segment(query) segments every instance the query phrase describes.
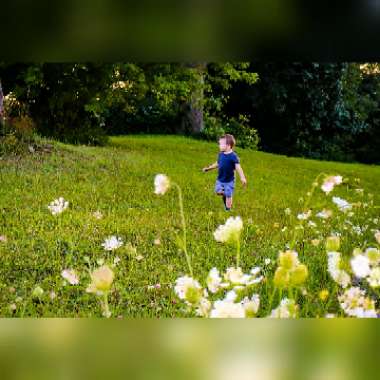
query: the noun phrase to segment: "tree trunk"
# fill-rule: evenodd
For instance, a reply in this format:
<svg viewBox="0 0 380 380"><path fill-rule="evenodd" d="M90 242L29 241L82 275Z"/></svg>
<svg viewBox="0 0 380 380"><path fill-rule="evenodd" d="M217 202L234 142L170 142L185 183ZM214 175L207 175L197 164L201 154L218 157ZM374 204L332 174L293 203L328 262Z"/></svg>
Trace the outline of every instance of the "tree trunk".
<svg viewBox="0 0 380 380"><path fill-rule="evenodd" d="M206 67L206 63L190 63L185 65L185 67L196 69L197 77L197 82L195 85L194 90L189 101L182 103L181 121L180 132L186 134L199 134L204 129L203 110L204 84L204 74Z"/></svg>

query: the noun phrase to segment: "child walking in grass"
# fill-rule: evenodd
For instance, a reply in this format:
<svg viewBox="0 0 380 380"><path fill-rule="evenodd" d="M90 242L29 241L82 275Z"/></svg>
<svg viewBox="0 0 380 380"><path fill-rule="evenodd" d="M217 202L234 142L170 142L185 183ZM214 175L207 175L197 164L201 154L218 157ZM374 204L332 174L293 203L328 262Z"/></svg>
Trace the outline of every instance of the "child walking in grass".
<svg viewBox="0 0 380 380"><path fill-rule="evenodd" d="M215 190L216 194L223 197L224 206L226 211L230 211L232 206L232 197L235 185L235 177L234 172L237 171L243 186L245 187L247 183L242 167L241 167L239 158L233 150L235 143L234 135L226 134L219 139L219 148L220 152L218 156L218 161L209 166L202 169L205 172L218 168L218 175L215 186Z"/></svg>

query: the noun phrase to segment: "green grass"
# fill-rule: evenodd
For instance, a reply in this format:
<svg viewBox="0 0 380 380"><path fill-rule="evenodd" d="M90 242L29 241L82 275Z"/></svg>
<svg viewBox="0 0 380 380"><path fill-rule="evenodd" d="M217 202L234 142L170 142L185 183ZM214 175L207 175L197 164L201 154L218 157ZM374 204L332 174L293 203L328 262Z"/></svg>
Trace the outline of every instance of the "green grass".
<svg viewBox="0 0 380 380"><path fill-rule="evenodd" d="M187 272L185 256L179 252L175 242L175 234L182 232L177 193L174 189L163 196L153 194L153 180L156 173L165 173L182 187L188 230L188 249L192 257L195 276L202 282L213 265L223 270L235 263L234 248L216 242L213 238L213 231L231 215L240 215L245 223L242 241L242 266L245 271L255 265L263 265L264 258L276 259L278 253L291 238L291 221L283 212L289 206L295 215L302 210L299 200L309 190L314 178L321 172L339 174L345 177L360 178L360 186L374 195L374 204L379 205L380 167L309 160L237 149L248 181L248 188L243 190L238 179L234 201L233 211L230 215L224 211L221 199L213 194L216 172L202 173L201 168L215 161L218 151L217 144L172 136L131 136L111 138L110 146L101 148L55 144L54 153L28 155L21 159L0 159L0 235L7 236L7 242L0 242L0 312L2 316L42 316L47 317L100 316L99 302L95 296L85 292L89 279L87 256L93 269L97 266L96 261L102 259L111 264L114 257L119 255L121 262L115 267L115 281L109 304L114 316L172 317L184 315L183 309L170 286L176 278ZM310 273L306 286L308 294L298 299L304 316L316 315L325 311L318 300L317 292L325 287L333 291L334 286L326 271L326 257L323 247L312 248L299 240L297 247L301 261L307 265ZM144 256L140 262L130 255L125 246L111 253L105 253L100 244L110 235L116 235L135 246L138 254ZM268 271L268 281L258 287L262 300L262 316L269 313L268 299L272 289L270 280L275 269L273 265ZM58 216L52 216L47 208L48 203L61 196L70 202L70 207ZM60 272L66 268L74 268L80 272L80 286L64 285ZM343 240L348 256L350 247L370 239L371 233L362 238L347 232ZM316 211L326 203L326 196L319 190L313 203ZM31 293L37 284L46 291L39 301L32 299ZM335 191L345 198L351 186L345 185ZM318 236L312 231L305 230L305 242ZM98 221L91 214L99 209L104 217ZM147 286L161 283L161 289L148 290ZM53 300L48 296L52 290L57 295ZM372 209L372 216L378 216L378 209ZM152 242L160 237L161 246ZM288 232L280 231L284 226L288 226ZM329 233L328 227L323 226L325 234ZM272 308L279 302L277 297Z"/></svg>

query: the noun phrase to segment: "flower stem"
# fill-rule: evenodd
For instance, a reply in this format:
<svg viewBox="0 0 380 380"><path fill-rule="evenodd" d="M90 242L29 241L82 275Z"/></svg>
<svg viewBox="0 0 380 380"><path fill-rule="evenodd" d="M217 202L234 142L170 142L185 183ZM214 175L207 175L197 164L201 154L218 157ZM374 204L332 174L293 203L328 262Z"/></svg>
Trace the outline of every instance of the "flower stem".
<svg viewBox="0 0 380 380"><path fill-rule="evenodd" d="M240 240L238 237L237 242L237 247L236 262L236 267L239 267L240 261Z"/></svg>
<svg viewBox="0 0 380 380"><path fill-rule="evenodd" d="M187 236L186 223L183 206L183 200L182 193L181 189L178 184L174 183L174 184L178 191L179 201L180 212L183 231L183 242L182 247L184 251L186 257L187 263L190 273L191 276L193 276L193 270L191 265L191 261L189 255L187 251Z"/></svg>
<svg viewBox="0 0 380 380"><path fill-rule="evenodd" d="M103 315L107 318L109 318L111 315L111 313L109 309L108 298L108 292L104 292L103 297L103 301L104 311Z"/></svg>

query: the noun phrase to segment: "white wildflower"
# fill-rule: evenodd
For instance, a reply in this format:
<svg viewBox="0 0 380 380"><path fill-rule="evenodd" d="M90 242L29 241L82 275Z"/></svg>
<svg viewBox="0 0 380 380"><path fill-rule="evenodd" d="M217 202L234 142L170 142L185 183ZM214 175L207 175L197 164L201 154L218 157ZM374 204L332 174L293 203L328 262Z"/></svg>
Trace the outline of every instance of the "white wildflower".
<svg viewBox="0 0 380 380"><path fill-rule="evenodd" d="M325 179L323 185L322 183L321 189L327 194L328 194L333 190L335 186L341 184L343 179L342 178L341 176L330 176Z"/></svg>
<svg viewBox="0 0 380 380"><path fill-rule="evenodd" d="M198 306L196 310L196 315L203 317L208 317L212 306L210 301L206 298L202 298L199 302Z"/></svg>
<svg viewBox="0 0 380 380"><path fill-rule="evenodd" d="M345 291L343 295L339 296L338 299L342 308L347 315L359 318L377 318L374 301L369 298L365 297L365 291L357 287L351 287Z"/></svg>
<svg viewBox="0 0 380 380"><path fill-rule="evenodd" d="M214 268L211 269L207 278L207 286L211 293L215 293L220 289L222 280L219 274L219 273L218 269L214 267Z"/></svg>
<svg viewBox="0 0 380 380"><path fill-rule="evenodd" d="M197 304L200 300L202 296L202 289L198 281L186 275L177 279L175 285L174 290L178 297L182 300L184 300L191 304Z"/></svg>
<svg viewBox="0 0 380 380"><path fill-rule="evenodd" d="M297 215L297 218L300 220L308 220L306 219L310 218L311 214L312 214L311 210L306 211L308 212L301 213Z"/></svg>
<svg viewBox="0 0 380 380"><path fill-rule="evenodd" d="M158 195L163 195L167 192L170 187L170 181L168 177L166 175L162 174L158 174L155 176L154 183L155 189L154 193Z"/></svg>
<svg viewBox="0 0 380 380"><path fill-rule="evenodd" d="M335 204L336 204L340 211L347 212L345 211L351 210L352 206L350 203L343 199L338 197L333 197L332 199Z"/></svg>
<svg viewBox="0 0 380 380"><path fill-rule="evenodd" d="M374 267L370 272L369 276L367 280L370 286L374 288L380 287L380 267Z"/></svg>
<svg viewBox="0 0 380 380"><path fill-rule="evenodd" d="M334 281L344 288L345 288L349 285L351 281L350 277L347 272L343 270L340 268L341 264L340 252L331 251L327 252L328 260L328 271Z"/></svg>
<svg viewBox="0 0 380 380"><path fill-rule="evenodd" d="M235 290L230 290L232 291L227 292L225 297L224 299L225 301L234 302L237 298L237 292L236 294Z"/></svg>
<svg viewBox="0 0 380 380"><path fill-rule="evenodd" d="M258 311L260 304L260 298L258 294L253 294L251 298L245 297L241 302L244 308L246 317L252 317L256 315Z"/></svg>
<svg viewBox="0 0 380 380"><path fill-rule="evenodd" d="M103 248L107 251L111 251L116 249L122 246L123 244L123 243L122 239L115 236L112 236L105 239L104 243L102 243Z"/></svg>
<svg viewBox="0 0 380 380"><path fill-rule="evenodd" d="M316 214L316 217L324 219L327 219L331 217L332 215L332 211L330 210L323 209L323 210Z"/></svg>
<svg viewBox="0 0 380 380"><path fill-rule="evenodd" d="M286 298L285 298L283 299L282 299L279 306L271 312L270 318L296 318L297 316L298 306L296 305L294 300Z"/></svg>
<svg viewBox="0 0 380 380"><path fill-rule="evenodd" d="M251 276L247 275L248 274L243 274L242 270L240 267L236 268L232 267L228 267L224 275L224 279L229 282L233 285L245 285L249 281Z"/></svg>
<svg viewBox="0 0 380 380"><path fill-rule="evenodd" d="M244 306L240 303L236 303L224 300L219 300L214 302L213 309L212 309L210 314L210 318L245 318L245 311Z"/></svg>
<svg viewBox="0 0 380 380"><path fill-rule="evenodd" d="M94 213L92 214L95 219L99 220L103 218L103 214L99 211L94 211L96 212L92 212Z"/></svg>
<svg viewBox="0 0 380 380"><path fill-rule="evenodd" d="M64 200L63 196L51 202L48 208L54 216L55 215L62 213L69 205L69 202Z"/></svg>
<svg viewBox="0 0 380 380"><path fill-rule="evenodd" d="M71 269L66 269L61 272L61 276L72 285L76 285L79 284L79 279L77 275L75 270Z"/></svg>
<svg viewBox="0 0 380 380"><path fill-rule="evenodd" d="M356 255L351 261L351 266L354 273L356 277L361 278L367 277L369 275L370 271L369 260L366 256L362 255Z"/></svg>
<svg viewBox="0 0 380 380"><path fill-rule="evenodd" d="M235 217L229 217L224 225L220 225L214 233L214 237L216 241L223 242L227 242L233 240L238 240L243 227L243 223L241 218L239 216Z"/></svg>

